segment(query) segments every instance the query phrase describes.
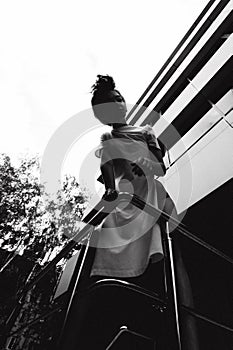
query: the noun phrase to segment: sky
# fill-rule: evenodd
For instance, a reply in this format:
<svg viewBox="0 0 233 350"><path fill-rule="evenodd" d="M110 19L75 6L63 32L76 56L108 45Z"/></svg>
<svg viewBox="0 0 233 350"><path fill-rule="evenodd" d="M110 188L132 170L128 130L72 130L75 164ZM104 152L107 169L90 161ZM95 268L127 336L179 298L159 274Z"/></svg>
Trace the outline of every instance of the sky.
<svg viewBox="0 0 233 350"><path fill-rule="evenodd" d="M145 0L120 0L116 2L107 0L66 1L44 0L10 0L0 3L0 104L1 126L0 151L8 154L14 159L25 153L43 155L49 142L58 129L72 117L84 111L84 117L81 122L85 130L85 114L90 115L90 87L94 82L97 74L108 74L113 76L117 86L129 104L135 103L208 2L207 0L169 0L165 1ZM81 145L69 148L72 158L67 152L64 171L74 171L74 162L81 162L99 140L100 129L88 131L88 136L77 135Z"/></svg>

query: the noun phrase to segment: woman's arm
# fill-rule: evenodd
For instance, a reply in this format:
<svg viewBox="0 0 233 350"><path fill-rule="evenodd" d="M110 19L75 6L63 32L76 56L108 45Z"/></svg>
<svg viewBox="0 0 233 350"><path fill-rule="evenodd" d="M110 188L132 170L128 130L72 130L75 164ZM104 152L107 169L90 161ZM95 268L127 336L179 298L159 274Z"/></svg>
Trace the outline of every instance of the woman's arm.
<svg viewBox="0 0 233 350"><path fill-rule="evenodd" d="M106 191L108 189L114 189L115 191L115 181L113 165L113 161L111 160L101 165L100 169L102 174L105 187Z"/></svg>
<svg viewBox="0 0 233 350"><path fill-rule="evenodd" d="M111 143L108 144L104 142L107 141L112 138L111 134L107 132L108 133L104 133L101 137L101 143L100 147L96 150L95 155L99 158L101 158L101 163L100 167L101 171L101 176L99 176L98 181L105 185L105 192L103 196L103 199L110 200L114 200L117 196L117 192L115 189L115 177L113 165L113 160L111 159L111 155L109 151L109 149L111 145Z"/></svg>
<svg viewBox="0 0 233 350"><path fill-rule="evenodd" d="M151 142L152 143L149 143L148 147L153 156L152 157L152 161L154 162L153 166L154 172L155 170L155 175L160 176L164 176L166 173L166 169L163 160L162 151L156 147L156 145ZM153 159L154 158L156 159Z"/></svg>
<svg viewBox="0 0 233 350"><path fill-rule="evenodd" d="M163 161L163 157L164 155L162 151L159 143L154 133L153 129L150 125L146 125L144 128L144 134L146 138L147 145L150 152L150 154L148 158L143 157L139 157L133 165L135 165L132 170L139 176L143 174L143 172L146 174L151 174L151 173L157 176L164 176L166 173L166 169Z"/></svg>
<svg viewBox="0 0 233 350"><path fill-rule="evenodd" d="M115 188L115 178L114 174L113 161L111 160L101 165L101 171L105 187L105 192L102 198L106 200L111 201L115 200L117 198L118 194Z"/></svg>

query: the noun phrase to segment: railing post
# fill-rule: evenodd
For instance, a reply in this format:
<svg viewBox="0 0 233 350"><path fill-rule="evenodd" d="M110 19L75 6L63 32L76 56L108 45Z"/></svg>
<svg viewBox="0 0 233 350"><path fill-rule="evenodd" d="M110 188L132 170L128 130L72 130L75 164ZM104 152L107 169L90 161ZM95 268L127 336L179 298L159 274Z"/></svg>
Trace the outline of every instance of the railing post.
<svg viewBox="0 0 233 350"><path fill-rule="evenodd" d="M172 238L171 237L168 223L166 220L165 225L162 225L162 234L163 246L165 258L165 277L168 306L168 327L169 327L172 339L172 349L177 350L181 350L181 346L180 323L180 318L178 306L178 300L176 282L174 261L173 248Z"/></svg>
<svg viewBox="0 0 233 350"><path fill-rule="evenodd" d="M7 344L9 339L8 338L9 333L14 325L16 321L23 306L24 300L26 296L26 291L24 294L23 291L19 299L14 301L13 308L5 324L3 328L2 326L2 332L0 336L0 349L3 350L8 349ZM38 265L38 262L36 262L28 276L25 284L27 284L30 280L32 276Z"/></svg>
<svg viewBox="0 0 233 350"><path fill-rule="evenodd" d="M75 305L78 301L77 302L78 296L78 289L81 276L83 272L84 266L86 263L87 256L90 246L91 239L93 232L92 230L86 237L85 241L81 249L81 253L80 260L76 263L76 267L72 277L72 280L69 293L69 296L64 318L60 333L59 339L57 341L57 345L56 350L63 350L75 344L72 344L72 339L69 338L71 333L75 334L75 329L77 325L75 323L73 317L73 309L75 309ZM71 328L73 328L72 330L71 332Z"/></svg>

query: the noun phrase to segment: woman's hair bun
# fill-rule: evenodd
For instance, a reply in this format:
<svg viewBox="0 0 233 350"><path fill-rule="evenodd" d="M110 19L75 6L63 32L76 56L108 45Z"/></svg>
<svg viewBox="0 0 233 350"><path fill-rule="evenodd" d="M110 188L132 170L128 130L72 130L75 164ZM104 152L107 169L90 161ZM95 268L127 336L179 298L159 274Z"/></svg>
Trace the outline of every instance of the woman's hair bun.
<svg viewBox="0 0 233 350"><path fill-rule="evenodd" d="M95 84L92 85L92 93L94 94L99 92L102 93L106 93L115 89L115 83L112 77L108 75L97 75L97 79L95 83Z"/></svg>

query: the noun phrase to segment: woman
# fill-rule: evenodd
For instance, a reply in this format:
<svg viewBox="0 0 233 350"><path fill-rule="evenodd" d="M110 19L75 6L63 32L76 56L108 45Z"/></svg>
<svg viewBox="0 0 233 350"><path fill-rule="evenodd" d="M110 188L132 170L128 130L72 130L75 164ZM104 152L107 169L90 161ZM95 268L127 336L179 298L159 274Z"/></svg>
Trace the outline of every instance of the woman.
<svg viewBox="0 0 233 350"><path fill-rule="evenodd" d="M156 138L152 129L149 125L142 127L136 127L127 124L125 118L127 111L125 101L119 91L115 89L115 83L111 77L98 75L98 79L93 86L92 104L95 117L102 123L112 127L112 131L101 136L101 144L95 155L101 159L102 180L105 186L105 193L103 197L110 196L114 199L119 191L124 191L138 195L142 199L177 219L178 218L175 206L165 189L159 181L155 181L154 176L165 176L166 170L163 161L165 153L164 147ZM98 229L99 233L97 248L92 273L98 279L102 277L117 277L143 286L159 293L164 293L163 256L160 227L157 219L130 204L126 206L118 207L109 215ZM176 242L174 251L175 257L179 299L182 304L193 307L193 301L189 278L185 268L178 243ZM181 318L182 326L182 345L184 349L193 350L199 350L195 320L191 316L183 314Z"/></svg>
<svg viewBox="0 0 233 350"><path fill-rule="evenodd" d="M112 127L111 132L103 134L101 138L101 144L95 155L100 158L102 178L106 190L103 198L115 200L119 191L125 191L139 196L146 202L170 214L174 214L174 206L162 185L154 180L154 176L164 176L166 171L163 161L164 147L156 138L151 126L137 127L126 124L125 116L127 111L125 101L119 91L115 89L115 83L111 77L98 75L98 79L93 86L92 104L95 117L102 123ZM93 249L89 249L90 256L83 277L83 287L97 280L108 277L122 279L152 290L160 294L164 294L163 253L159 220L128 203L122 203L117 206L95 230L94 239L97 235L95 257L92 265L92 257ZM66 336L63 348L82 349L104 349L108 345L118 328L115 329L118 320L116 316L125 310L114 295L114 304L110 296L110 309L111 317L109 318L109 311L91 295L87 294L85 299L86 289L82 296L75 295L78 301L72 309L72 313L66 331ZM184 349L191 350L198 350L196 338L195 326L192 321L184 319L184 332L183 336ZM189 307L192 303L189 284L180 254L177 254L178 266L178 278L185 293L181 298ZM154 337L155 328L152 321L149 327L147 320L142 321L140 317L135 320L129 320L129 316L124 315L128 322L132 323L141 330L142 326L149 328ZM137 304L132 314L132 318L137 312ZM89 269L91 264L91 278L89 278ZM92 313L97 306L98 312ZM165 330L164 339L168 336ZM75 332L72 330L75 324ZM164 349L163 345L159 348Z"/></svg>
<svg viewBox="0 0 233 350"><path fill-rule="evenodd" d="M104 198L111 196L115 198L118 192L123 191L138 195L146 202L158 208L156 185L153 175L164 176L166 170L163 162L164 150L156 138L152 129L149 125L142 127L131 126L126 123L125 117L127 111L125 101L119 91L115 89L115 83L111 77L99 75L93 87L92 105L95 117L102 123L112 127L112 131L101 136L101 144L95 155L101 159L101 169L105 190ZM96 253L91 274L93 276L126 278L131 281L151 269L150 264L161 261L163 257L160 228L157 219L130 204L121 204L111 213L97 229L99 233ZM146 280L151 284L151 279ZM154 281L158 280L154 276Z"/></svg>

